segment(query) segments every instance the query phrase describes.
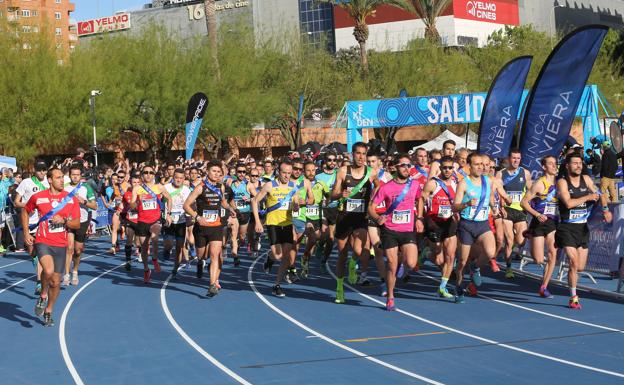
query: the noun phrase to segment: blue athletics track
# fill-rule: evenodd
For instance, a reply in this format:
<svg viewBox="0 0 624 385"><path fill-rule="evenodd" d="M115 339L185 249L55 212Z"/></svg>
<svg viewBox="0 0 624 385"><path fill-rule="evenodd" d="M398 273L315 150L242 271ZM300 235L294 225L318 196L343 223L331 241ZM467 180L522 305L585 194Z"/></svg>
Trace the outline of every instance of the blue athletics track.
<svg viewBox="0 0 624 385"><path fill-rule="evenodd" d="M81 268L80 285L63 288L54 312L55 327L45 328L33 312L35 300L33 266L25 254L9 254L0 260L0 290L1 384L397 384L420 383L447 384L527 384L550 383L583 384L624 384L624 306L620 301L581 292L582 311L568 310L566 290L552 286L554 300L537 297L538 282L520 277L510 281L486 271L479 297L470 297L461 305L435 297L439 271L427 264L405 284L399 284L396 294L397 312L386 312L378 286L345 288L346 305L333 304L335 282L331 274L320 274L319 260L311 260L311 278L284 286L287 298L277 298L270 295L274 277L262 271L266 245L256 260L243 252L241 267L234 268L231 259L226 260L220 282L223 288L217 297L206 298L208 272L201 281L195 277L195 266L181 271L176 280L169 280L171 262L162 262L163 272L152 274L152 284L143 284L142 270L136 260L130 273L123 270L124 254L107 255L108 238L89 239Z"/></svg>

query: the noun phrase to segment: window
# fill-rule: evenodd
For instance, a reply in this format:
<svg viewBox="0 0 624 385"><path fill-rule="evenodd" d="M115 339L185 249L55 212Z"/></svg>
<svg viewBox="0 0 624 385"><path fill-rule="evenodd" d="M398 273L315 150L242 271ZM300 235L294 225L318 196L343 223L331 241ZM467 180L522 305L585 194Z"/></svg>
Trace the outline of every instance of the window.
<svg viewBox="0 0 624 385"><path fill-rule="evenodd" d="M55 12L55 19L57 20L61 20L61 12Z"/></svg>
<svg viewBox="0 0 624 385"><path fill-rule="evenodd" d="M33 10L32 9L31 14L33 17L37 17L38 15L38 10Z"/></svg>
<svg viewBox="0 0 624 385"><path fill-rule="evenodd" d="M22 18L23 17L30 17L30 10L25 9L21 11Z"/></svg>
<svg viewBox="0 0 624 385"><path fill-rule="evenodd" d="M32 28L32 32L37 33L39 32L39 27L37 26L33 26Z"/></svg>
<svg viewBox="0 0 624 385"><path fill-rule="evenodd" d="M55 0L56 5L57 4L60 4L61 2L61 0Z"/></svg>
<svg viewBox="0 0 624 385"><path fill-rule="evenodd" d="M30 33L32 30L31 26L25 25L22 26L22 31L25 33Z"/></svg>
<svg viewBox="0 0 624 385"><path fill-rule="evenodd" d="M58 27L56 28L55 29L55 35L57 36L61 36L62 34L62 29Z"/></svg>

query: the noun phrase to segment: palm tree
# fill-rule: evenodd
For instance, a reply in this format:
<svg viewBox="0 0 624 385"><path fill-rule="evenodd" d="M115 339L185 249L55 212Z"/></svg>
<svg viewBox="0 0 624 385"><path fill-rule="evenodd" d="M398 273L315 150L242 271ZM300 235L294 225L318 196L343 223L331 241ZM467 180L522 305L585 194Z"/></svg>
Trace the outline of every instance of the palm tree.
<svg viewBox="0 0 624 385"><path fill-rule="evenodd" d="M441 14L452 2L452 0L399 0L399 7L409 12L414 14L422 20L425 25L425 38L431 41L438 42L441 40L435 24L437 19Z"/></svg>
<svg viewBox="0 0 624 385"><path fill-rule="evenodd" d="M366 76L368 72L368 62L366 45L369 35L368 24L367 26L366 19L370 16L374 16L377 8L382 5L387 5L400 6L401 0L351 0L347 1L341 0L317 0L320 2L330 3L333 5L337 5L344 9L348 14L355 21L355 25L353 34L360 47L360 53L363 75Z"/></svg>
<svg viewBox="0 0 624 385"><path fill-rule="evenodd" d="M216 13L216 9L215 0L204 0L205 16L207 30L209 42L216 78L218 80L220 80L220 73L218 55L218 38L217 34Z"/></svg>

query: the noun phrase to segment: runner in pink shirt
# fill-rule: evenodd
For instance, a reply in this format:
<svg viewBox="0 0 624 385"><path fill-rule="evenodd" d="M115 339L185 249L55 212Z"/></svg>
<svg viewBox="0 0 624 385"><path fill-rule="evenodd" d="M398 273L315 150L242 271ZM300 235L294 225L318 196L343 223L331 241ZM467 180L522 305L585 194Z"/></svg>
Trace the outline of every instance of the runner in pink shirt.
<svg viewBox="0 0 624 385"><path fill-rule="evenodd" d="M381 235L382 243L388 261L387 272L387 281L388 291L386 308L390 311L395 310L394 299L394 288L396 280L396 272L398 265L398 249L401 248L403 262L410 270L416 268L418 252L416 241L416 232L423 232L423 206L420 198L422 190L422 184L417 180L410 179L410 169L412 165L408 155L401 155L396 158L396 172L393 180L380 187L368 208L369 217L381 226ZM376 209L383 201L387 210L380 214Z"/></svg>

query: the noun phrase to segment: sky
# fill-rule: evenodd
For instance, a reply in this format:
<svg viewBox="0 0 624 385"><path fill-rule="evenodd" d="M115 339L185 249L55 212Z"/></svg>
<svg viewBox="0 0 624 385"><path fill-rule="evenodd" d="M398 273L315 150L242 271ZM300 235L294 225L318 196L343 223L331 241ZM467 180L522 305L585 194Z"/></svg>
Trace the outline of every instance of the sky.
<svg viewBox="0 0 624 385"><path fill-rule="evenodd" d="M113 15L116 11L125 10L134 10L142 8L143 5L147 3L151 3L151 0L69 0L75 4L75 12L72 12L71 17L77 21L79 21Z"/></svg>

